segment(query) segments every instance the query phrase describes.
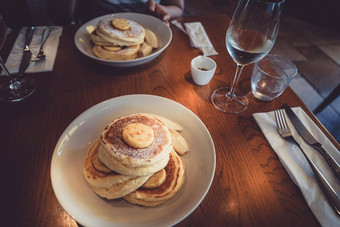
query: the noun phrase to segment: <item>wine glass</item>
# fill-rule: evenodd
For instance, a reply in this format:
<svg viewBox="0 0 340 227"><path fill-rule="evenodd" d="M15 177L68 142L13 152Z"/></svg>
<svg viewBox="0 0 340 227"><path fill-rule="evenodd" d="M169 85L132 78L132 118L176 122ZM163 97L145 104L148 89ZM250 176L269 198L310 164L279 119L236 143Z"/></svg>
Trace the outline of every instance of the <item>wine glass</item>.
<svg viewBox="0 0 340 227"><path fill-rule="evenodd" d="M237 87L242 70L244 66L255 62L263 58L271 49L274 44L279 28L280 15L283 7L284 0L240 0L235 11L232 19L226 33L226 45L229 53L237 65L235 76L231 87L220 88L214 91L211 96L211 101L218 110L228 113L238 113L243 111L247 108L248 102L247 98Z"/></svg>
<svg viewBox="0 0 340 227"><path fill-rule="evenodd" d="M5 83L0 84L0 100L6 101L9 102L16 102L24 99L31 95L36 89L37 86L35 80L32 78L24 78L20 77L17 75L11 74L7 69L3 60L0 55L0 66L3 70L9 79L4 82ZM1 50L6 40L7 36L7 28L3 17L0 13L0 50Z"/></svg>

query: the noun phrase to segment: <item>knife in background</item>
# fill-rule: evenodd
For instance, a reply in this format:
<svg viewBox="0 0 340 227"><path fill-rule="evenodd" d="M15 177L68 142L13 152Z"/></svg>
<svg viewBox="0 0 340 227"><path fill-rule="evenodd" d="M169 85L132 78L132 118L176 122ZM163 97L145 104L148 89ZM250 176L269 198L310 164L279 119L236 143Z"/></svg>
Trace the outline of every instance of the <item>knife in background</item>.
<svg viewBox="0 0 340 227"><path fill-rule="evenodd" d="M22 76L23 74L26 70L29 65L32 55L32 53L29 47L30 42L31 43L35 28L33 27L28 27L26 31L26 34L25 43L23 55L19 69L19 76Z"/></svg>
<svg viewBox="0 0 340 227"><path fill-rule="evenodd" d="M329 154L319 142L312 136L289 106L286 104L284 104L283 107L285 109L286 113L290 119L294 126L297 131L300 135L306 142L307 143L320 152L326 160L338 179L339 181L340 179L340 167L337 163Z"/></svg>

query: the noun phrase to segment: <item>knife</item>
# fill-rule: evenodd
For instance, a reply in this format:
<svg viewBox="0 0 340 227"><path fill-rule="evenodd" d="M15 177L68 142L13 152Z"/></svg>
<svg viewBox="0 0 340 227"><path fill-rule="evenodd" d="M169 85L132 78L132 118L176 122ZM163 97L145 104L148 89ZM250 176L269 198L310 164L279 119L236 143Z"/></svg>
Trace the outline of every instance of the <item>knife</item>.
<svg viewBox="0 0 340 227"><path fill-rule="evenodd" d="M22 76L23 74L26 70L29 65L32 55L32 53L29 47L30 42L31 43L35 28L33 27L28 27L26 31L26 34L25 43L23 55L19 69L19 76Z"/></svg>
<svg viewBox="0 0 340 227"><path fill-rule="evenodd" d="M329 154L321 144L312 136L289 106L286 104L284 104L283 107L294 126L297 131L306 142L307 143L320 152L326 160L340 182L340 167L337 163Z"/></svg>

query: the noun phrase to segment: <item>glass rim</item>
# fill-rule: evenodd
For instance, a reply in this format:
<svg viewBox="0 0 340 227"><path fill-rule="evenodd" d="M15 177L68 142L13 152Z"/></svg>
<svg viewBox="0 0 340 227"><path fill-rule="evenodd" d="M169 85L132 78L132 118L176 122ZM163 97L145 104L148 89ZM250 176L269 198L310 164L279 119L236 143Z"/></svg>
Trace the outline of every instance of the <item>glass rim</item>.
<svg viewBox="0 0 340 227"><path fill-rule="evenodd" d="M281 80L288 79L290 79L296 76L298 72L296 65L289 59L285 57L279 55L273 54L267 54L265 57L260 60L256 62L254 67L255 67L264 74L269 77ZM266 57L271 57L278 58L282 59L287 62L291 65L293 66L294 72L289 77L286 73L285 75L288 77L281 77L275 76L266 72L259 67L258 64L261 61L265 58L268 58Z"/></svg>
<svg viewBox="0 0 340 227"><path fill-rule="evenodd" d="M260 2L273 4L273 3L277 4L275 3L282 3L286 1L287 0L252 0L255 1Z"/></svg>

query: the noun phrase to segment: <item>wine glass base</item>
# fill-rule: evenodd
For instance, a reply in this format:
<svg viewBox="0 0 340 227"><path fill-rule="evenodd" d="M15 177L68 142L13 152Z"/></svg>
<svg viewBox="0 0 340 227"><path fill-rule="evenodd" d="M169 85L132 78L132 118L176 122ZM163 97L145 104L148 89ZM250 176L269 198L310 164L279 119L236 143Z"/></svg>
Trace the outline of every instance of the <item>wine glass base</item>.
<svg viewBox="0 0 340 227"><path fill-rule="evenodd" d="M242 94L237 90L236 90L234 95L229 95L230 89L230 87L223 87L225 88L220 88L214 91L211 96L211 100L214 106L219 110L226 113L239 113L245 110L247 110L246 109L248 105L248 101L247 97Z"/></svg>
<svg viewBox="0 0 340 227"><path fill-rule="evenodd" d="M20 101L28 97L35 91L37 86L36 81L32 78L20 78L11 81L7 81L4 83L0 85L0 100L8 102L15 102Z"/></svg>

